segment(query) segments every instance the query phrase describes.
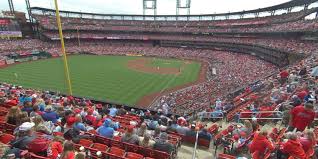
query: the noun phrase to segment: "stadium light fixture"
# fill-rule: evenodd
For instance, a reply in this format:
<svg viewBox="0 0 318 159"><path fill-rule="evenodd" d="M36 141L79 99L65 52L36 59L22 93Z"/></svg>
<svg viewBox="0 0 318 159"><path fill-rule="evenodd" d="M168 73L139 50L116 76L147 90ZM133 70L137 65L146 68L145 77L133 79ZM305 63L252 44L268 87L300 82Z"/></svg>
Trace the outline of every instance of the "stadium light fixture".
<svg viewBox="0 0 318 159"><path fill-rule="evenodd" d="M146 11L151 10L153 11L153 15L154 17L153 19L155 20L155 16L157 15L157 0L143 0L143 13L144 17L143 17L145 21L145 19Z"/></svg>
<svg viewBox="0 0 318 159"><path fill-rule="evenodd" d="M180 11L182 10L186 10L186 15L189 15L190 15L191 1L192 0L176 0L176 13L177 17L176 15L176 20L178 20L178 15L180 15ZM189 20L189 16L187 18L187 20Z"/></svg>

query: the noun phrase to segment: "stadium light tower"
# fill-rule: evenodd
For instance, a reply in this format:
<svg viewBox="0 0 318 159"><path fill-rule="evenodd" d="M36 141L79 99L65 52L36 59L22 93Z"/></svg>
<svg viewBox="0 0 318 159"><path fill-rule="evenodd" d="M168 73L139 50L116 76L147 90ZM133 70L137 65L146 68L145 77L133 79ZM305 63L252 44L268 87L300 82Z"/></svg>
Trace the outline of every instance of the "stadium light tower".
<svg viewBox="0 0 318 159"><path fill-rule="evenodd" d="M31 9L29 0L25 0L26 5L29 19L32 24L33 22L33 20L31 15L31 11L30 7Z"/></svg>
<svg viewBox="0 0 318 159"><path fill-rule="evenodd" d="M157 0L143 0L143 15L144 15L148 14L146 13L148 10L152 10L153 12L154 17L156 14L157 16ZM145 16L143 17L144 19L145 21ZM155 18L154 19L155 21Z"/></svg>
<svg viewBox="0 0 318 159"><path fill-rule="evenodd" d="M182 10L186 10L186 15L190 15L191 1L192 0L176 0L176 9L177 21L178 19L178 15L180 15L180 11ZM187 19L189 20L189 16Z"/></svg>
<svg viewBox="0 0 318 159"><path fill-rule="evenodd" d="M9 8L10 8L10 12L12 15L16 15L14 14L15 12L13 2L12 0L8 0Z"/></svg>

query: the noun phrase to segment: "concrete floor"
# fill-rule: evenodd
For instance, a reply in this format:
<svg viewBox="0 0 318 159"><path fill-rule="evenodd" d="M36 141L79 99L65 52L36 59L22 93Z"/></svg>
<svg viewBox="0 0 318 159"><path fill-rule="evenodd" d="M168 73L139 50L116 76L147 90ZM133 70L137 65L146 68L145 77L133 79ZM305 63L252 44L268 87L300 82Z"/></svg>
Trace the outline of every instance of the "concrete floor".
<svg viewBox="0 0 318 159"><path fill-rule="evenodd" d="M208 149L199 147L197 148L196 159L216 159L216 156L214 155L215 151L215 148L211 142L210 148ZM182 144L178 151L177 159L192 159L193 149L194 151L194 145L188 144ZM279 127L280 123L280 122L276 123L271 123L267 124L262 127L264 130L264 128L270 132L271 132L272 128L275 127ZM221 129L222 130L226 128L227 128L230 123L229 122L221 121L216 122L223 127L219 129ZM207 125L207 127L209 127L213 124L215 124L212 122L208 122ZM222 153L222 148L220 148L217 150L217 154L220 153ZM246 156L248 154L243 154L243 156Z"/></svg>

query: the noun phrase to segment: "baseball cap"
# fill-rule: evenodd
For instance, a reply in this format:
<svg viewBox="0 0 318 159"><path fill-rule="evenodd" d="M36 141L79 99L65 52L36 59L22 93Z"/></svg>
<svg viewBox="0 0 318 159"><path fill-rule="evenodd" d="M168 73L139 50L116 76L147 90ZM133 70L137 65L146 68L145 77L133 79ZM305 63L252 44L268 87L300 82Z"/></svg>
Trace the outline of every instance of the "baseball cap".
<svg viewBox="0 0 318 159"><path fill-rule="evenodd" d="M130 125L129 125L127 129L127 132L132 133L134 130L134 126Z"/></svg>
<svg viewBox="0 0 318 159"><path fill-rule="evenodd" d="M34 127L35 124L32 122L25 122L19 126L19 131L27 131L31 129L33 127Z"/></svg>

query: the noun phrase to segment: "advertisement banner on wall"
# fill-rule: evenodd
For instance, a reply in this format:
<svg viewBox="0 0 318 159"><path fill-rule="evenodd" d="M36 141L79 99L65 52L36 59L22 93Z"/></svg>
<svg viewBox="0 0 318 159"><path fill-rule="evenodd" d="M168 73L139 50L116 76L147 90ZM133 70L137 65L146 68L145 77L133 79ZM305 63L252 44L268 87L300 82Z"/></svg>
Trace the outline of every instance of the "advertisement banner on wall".
<svg viewBox="0 0 318 159"><path fill-rule="evenodd" d="M20 31L0 31L0 38L13 38L22 37L22 32Z"/></svg>
<svg viewBox="0 0 318 159"><path fill-rule="evenodd" d="M3 66L7 65L6 64L6 61L4 60L0 60L0 67Z"/></svg>
<svg viewBox="0 0 318 159"><path fill-rule="evenodd" d="M33 56L32 59L32 60L36 61L34 60L38 60L38 57L37 56Z"/></svg>
<svg viewBox="0 0 318 159"><path fill-rule="evenodd" d="M14 64L14 62L15 64L14 59L7 59L6 62L7 65Z"/></svg>

